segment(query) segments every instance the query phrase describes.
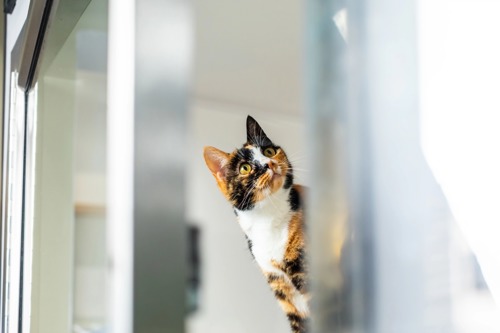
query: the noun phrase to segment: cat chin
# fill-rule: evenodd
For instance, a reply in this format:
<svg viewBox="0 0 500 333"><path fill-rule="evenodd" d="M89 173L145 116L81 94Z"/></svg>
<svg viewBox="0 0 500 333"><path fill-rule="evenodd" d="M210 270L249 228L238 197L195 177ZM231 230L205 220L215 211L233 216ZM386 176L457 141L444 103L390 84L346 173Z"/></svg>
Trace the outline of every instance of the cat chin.
<svg viewBox="0 0 500 333"><path fill-rule="evenodd" d="M284 177L280 175L276 174L275 174L271 180L263 187L256 192L256 202L263 200L269 197L283 188L284 182Z"/></svg>
<svg viewBox="0 0 500 333"><path fill-rule="evenodd" d="M270 188L272 193L274 193L278 191L283 187L285 178L281 174L275 173L274 173L271 179L270 184Z"/></svg>

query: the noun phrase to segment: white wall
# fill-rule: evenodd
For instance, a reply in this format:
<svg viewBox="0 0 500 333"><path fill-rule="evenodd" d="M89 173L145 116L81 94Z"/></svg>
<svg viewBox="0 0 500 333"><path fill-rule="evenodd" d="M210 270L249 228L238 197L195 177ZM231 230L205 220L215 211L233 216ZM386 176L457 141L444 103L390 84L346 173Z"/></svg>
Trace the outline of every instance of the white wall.
<svg viewBox="0 0 500 333"><path fill-rule="evenodd" d="M204 145L211 145L228 152L232 151L246 141L246 117L249 113L258 121L272 140L284 148L289 156L297 160L294 165L302 170L306 151L304 145L304 129L300 116L259 111L232 105L197 100L192 106L189 125L190 148L187 175L188 219L201 228L201 244L200 248L202 268L201 309L188 319L188 333L244 333L267 332L280 333L289 332L288 323L257 265L253 260L248 250L246 241L230 206L219 191L212 176L204 162L202 153ZM304 184L304 170L297 172L298 182Z"/></svg>

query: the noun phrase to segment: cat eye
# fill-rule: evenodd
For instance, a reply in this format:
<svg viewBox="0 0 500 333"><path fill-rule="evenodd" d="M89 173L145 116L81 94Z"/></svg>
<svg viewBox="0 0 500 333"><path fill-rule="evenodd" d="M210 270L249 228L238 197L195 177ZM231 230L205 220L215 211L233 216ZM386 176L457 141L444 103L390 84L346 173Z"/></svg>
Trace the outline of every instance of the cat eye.
<svg viewBox="0 0 500 333"><path fill-rule="evenodd" d="M239 170L240 174L245 175L250 173L252 169L251 165L247 163L245 163L241 165Z"/></svg>
<svg viewBox="0 0 500 333"><path fill-rule="evenodd" d="M276 154L276 150L273 148L269 147L264 150L264 155L269 158L275 156Z"/></svg>

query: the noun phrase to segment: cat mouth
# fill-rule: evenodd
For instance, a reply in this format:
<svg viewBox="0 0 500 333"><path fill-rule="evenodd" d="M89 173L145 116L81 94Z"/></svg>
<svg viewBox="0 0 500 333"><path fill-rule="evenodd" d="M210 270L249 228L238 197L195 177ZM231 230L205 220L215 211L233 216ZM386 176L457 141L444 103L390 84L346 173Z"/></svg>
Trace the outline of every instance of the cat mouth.
<svg viewBox="0 0 500 333"><path fill-rule="evenodd" d="M271 177L271 181L273 181L277 179L280 179L282 177L281 173L280 173L270 170L271 172L270 171Z"/></svg>
<svg viewBox="0 0 500 333"><path fill-rule="evenodd" d="M268 169L266 173L262 175L256 185L256 188L261 189L273 189L271 190L278 188L281 184L282 174L271 169Z"/></svg>

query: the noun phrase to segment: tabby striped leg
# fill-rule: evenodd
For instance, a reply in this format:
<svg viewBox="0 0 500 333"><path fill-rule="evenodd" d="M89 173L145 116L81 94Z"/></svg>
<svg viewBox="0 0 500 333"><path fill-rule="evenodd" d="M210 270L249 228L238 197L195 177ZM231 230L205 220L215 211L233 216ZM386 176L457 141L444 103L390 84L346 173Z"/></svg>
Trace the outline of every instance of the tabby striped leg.
<svg viewBox="0 0 500 333"><path fill-rule="evenodd" d="M309 330L307 330L308 326L308 318L306 317L302 317L292 314L288 313L287 316L293 333L305 333Z"/></svg>
<svg viewBox="0 0 500 333"><path fill-rule="evenodd" d="M305 296L301 295L290 280L286 276L273 273L266 273L269 284L282 308L287 316L293 333L306 333L307 331L308 314L306 309L300 309L304 305L299 304Z"/></svg>

